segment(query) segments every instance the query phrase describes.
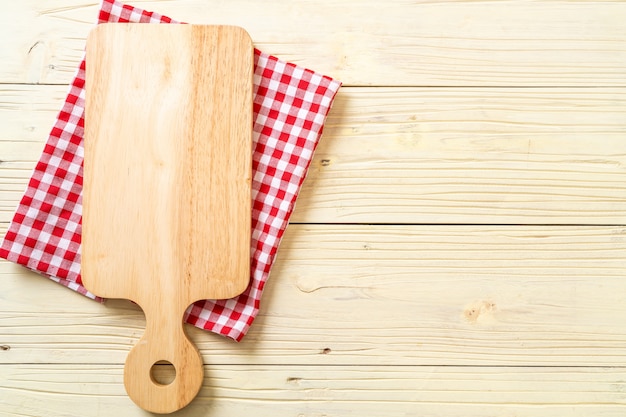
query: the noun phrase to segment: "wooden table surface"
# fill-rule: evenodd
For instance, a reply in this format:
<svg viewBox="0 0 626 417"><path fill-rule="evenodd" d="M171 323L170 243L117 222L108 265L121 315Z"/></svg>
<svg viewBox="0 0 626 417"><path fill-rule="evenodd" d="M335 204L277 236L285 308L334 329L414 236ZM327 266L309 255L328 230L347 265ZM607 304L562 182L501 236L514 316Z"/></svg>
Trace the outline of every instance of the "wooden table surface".
<svg viewBox="0 0 626 417"><path fill-rule="evenodd" d="M345 83L337 98L268 283L258 319L242 343L190 327L190 334L201 349L206 366L206 381L197 399L177 416L281 417L396 416L472 417L497 416L625 416L626 403L626 1L564 0L521 1L375 0L230 0L135 1L129 3L188 22L234 24L246 27L259 49L340 79ZM0 417L146 416L126 395L122 381L125 356L144 330L144 315L135 305L118 299L100 305L6 261L0 265ZM0 0L0 223L5 231L63 100L97 13L97 0Z"/></svg>

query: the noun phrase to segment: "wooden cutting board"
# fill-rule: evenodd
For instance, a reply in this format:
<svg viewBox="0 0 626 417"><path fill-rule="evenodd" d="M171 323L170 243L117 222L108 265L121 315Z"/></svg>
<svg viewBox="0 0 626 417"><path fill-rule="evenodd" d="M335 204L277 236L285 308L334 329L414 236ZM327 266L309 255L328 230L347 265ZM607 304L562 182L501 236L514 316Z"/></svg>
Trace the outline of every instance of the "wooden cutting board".
<svg viewBox="0 0 626 417"><path fill-rule="evenodd" d="M132 299L146 314L146 332L127 357L124 379L128 395L141 407L151 412L168 413L184 407L194 398L203 382L203 364L197 348L189 340L183 328L183 315L188 306L197 300L230 298L243 292L248 285L250 274L253 46L247 33L241 28L224 26L128 24L103 24L94 29L88 37L86 56L86 99L82 253L82 280L88 290L101 297ZM171 384L159 384L151 375L153 367L159 361L171 362L177 372Z"/></svg>

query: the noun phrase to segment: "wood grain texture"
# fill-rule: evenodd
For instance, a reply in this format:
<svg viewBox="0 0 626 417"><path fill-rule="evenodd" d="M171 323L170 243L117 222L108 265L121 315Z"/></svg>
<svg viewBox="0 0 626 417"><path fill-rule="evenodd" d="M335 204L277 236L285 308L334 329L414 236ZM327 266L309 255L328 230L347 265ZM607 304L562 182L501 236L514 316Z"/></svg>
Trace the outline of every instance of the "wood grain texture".
<svg viewBox="0 0 626 417"><path fill-rule="evenodd" d="M87 48L90 65L86 74L85 169L82 257L83 281L98 295L111 298L127 298L149 309L145 304L157 301L152 284L156 279L182 311L194 301L209 298L231 298L247 288L249 279L252 143L252 43L245 31L236 27L129 25L100 25L91 33ZM167 299L156 302L157 309L164 309ZM213 54L202 53L210 47ZM154 270L145 270L150 264Z"/></svg>
<svg viewBox="0 0 626 417"><path fill-rule="evenodd" d="M626 236L624 227L393 226L325 226L291 225L287 230L261 304L261 313L241 344L189 327L189 335L199 348L207 365L222 364L376 365L577 366L626 366L626 279ZM32 274L25 276L17 266L3 263L0 272L4 290L0 295L0 344L11 346L9 351L0 351L1 363L122 363L129 348L138 340L146 323L140 310L131 303L111 300L103 306Z"/></svg>
<svg viewBox="0 0 626 417"><path fill-rule="evenodd" d="M548 368L418 367L367 366L357 367L325 366L315 367L273 366L224 366L207 367L207 377L199 396L186 408L173 415L182 417L219 415L273 417L300 416L304 417L360 415L387 417L391 415L470 417L498 417L507 416L532 417L575 416L621 417L626 406L626 371L622 368ZM120 377L122 367L113 365L0 365L0 397L5 398L9 411L3 415L7 417L64 417L77 414L87 417L105 415L128 416L145 416L124 394Z"/></svg>
<svg viewBox="0 0 626 417"><path fill-rule="evenodd" d="M237 24L247 28L259 49L340 79L346 85L337 96L291 222L281 246L263 298L260 315L241 344L188 326L206 364L203 390L180 416L264 416L317 417L410 415L440 417L623 417L626 413L626 316L624 171L626 150L626 0L415 0L278 1L132 0L131 4L195 23ZM141 338L146 322L140 309L128 301L112 300L100 305L14 265L0 261L0 415L12 417L122 417L146 415L124 394L122 368L127 351ZM96 17L97 3L80 0L26 0L7 5L0 21L0 133L0 235L5 229L60 107Z"/></svg>
<svg viewBox="0 0 626 417"><path fill-rule="evenodd" d="M559 88L525 89L505 88L342 88L325 126L323 135L291 221L306 223L402 223L619 224L625 222L626 204L625 173L626 155L626 88L597 88L589 89ZM0 156L2 160L0 174L0 221L9 221L42 148L65 91L65 86L13 86L0 86Z"/></svg>
<svg viewBox="0 0 626 417"><path fill-rule="evenodd" d="M623 1L563 0L533 1L450 1L446 0L388 1L383 8L378 0L336 2L332 0L309 1L303 0L208 2L201 0L129 1L134 5L166 14L175 19L200 24L231 24L245 27L261 50L341 79L345 85L481 86L625 86L626 60L626 5ZM68 83L82 55L85 38L97 16L97 3L80 0L26 0L13 3L0 18L0 37L12 40L0 50L0 83Z"/></svg>
<svg viewBox="0 0 626 417"><path fill-rule="evenodd" d="M322 223L330 221L368 223L441 223L580 224L625 223L626 189L624 185L626 161L626 91L621 89L448 89L434 88L416 89L354 88L340 95L330 116L308 180L304 185L293 221Z"/></svg>
<svg viewBox="0 0 626 417"><path fill-rule="evenodd" d="M146 315L146 332L128 355L125 366L125 386L133 401L146 410L159 413L170 413L187 405L199 390L203 380L202 361L196 348L187 338L182 325L184 311L195 301L206 299L228 299L240 294L247 288L250 279L253 45L248 35L242 28L227 26L108 24L98 26L89 35L86 52L85 147L82 231L81 273L84 287L100 297L129 299L140 305ZM169 361L177 371L171 384L160 384L150 375L152 366L160 360Z"/></svg>

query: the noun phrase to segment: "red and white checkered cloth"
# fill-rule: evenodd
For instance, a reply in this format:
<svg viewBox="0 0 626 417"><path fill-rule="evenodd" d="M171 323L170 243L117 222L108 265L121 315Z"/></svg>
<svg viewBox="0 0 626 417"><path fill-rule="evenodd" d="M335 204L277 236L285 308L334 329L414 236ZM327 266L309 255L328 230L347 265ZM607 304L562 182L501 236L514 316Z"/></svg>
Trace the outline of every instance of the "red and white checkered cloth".
<svg viewBox="0 0 626 417"><path fill-rule="evenodd" d="M254 142L252 200L251 281L246 291L238 297L226 300L206 300L195 303L187 310L185 318L188 323L239 340L244 336L258 312L261 295L281 239L322 131L323 125L340 83L326 76L281 60L255 49L253 136ZM25 266L91 298L97 298L82 286L80 274L80 254L82 207L82 185L85 61L82 60L67 97L0 249L1 257ZM111 0L103 0L98 22L177 23L170 18Z"/></svg>

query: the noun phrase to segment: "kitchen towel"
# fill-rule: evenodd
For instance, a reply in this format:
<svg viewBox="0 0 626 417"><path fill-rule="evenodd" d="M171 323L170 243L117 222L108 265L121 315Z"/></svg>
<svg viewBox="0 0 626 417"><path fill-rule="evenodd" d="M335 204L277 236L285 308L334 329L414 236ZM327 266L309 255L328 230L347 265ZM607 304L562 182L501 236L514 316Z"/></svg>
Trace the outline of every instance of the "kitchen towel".
<svg viewBox="0 0 626 417"><path fill-rule="evenodd" d="M329 77L284 61L254 49L253 146L251 273L251 283L243 294L229 300L204 300L189 306L184 319L195 326L239 340L243 338L258 312L261 296L279 245L321 134L326 117L341 83ZM85 61L83 58L66 99L0 248L0 257L16 262L90 298L99 299L82 286L80 274L80 257L82 202L82 183ZM102 0L98 22L178 23L167 17L112 0Z"/></svg>

